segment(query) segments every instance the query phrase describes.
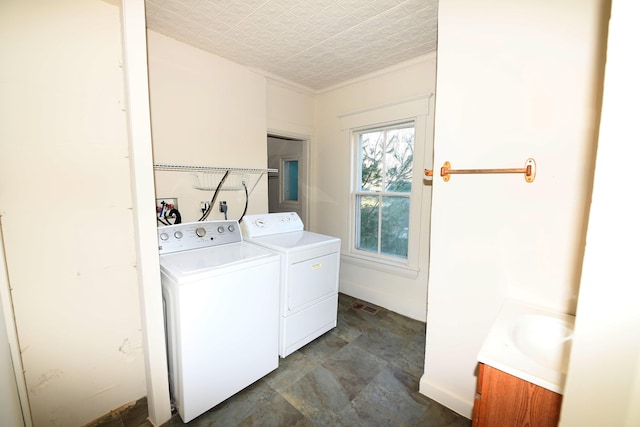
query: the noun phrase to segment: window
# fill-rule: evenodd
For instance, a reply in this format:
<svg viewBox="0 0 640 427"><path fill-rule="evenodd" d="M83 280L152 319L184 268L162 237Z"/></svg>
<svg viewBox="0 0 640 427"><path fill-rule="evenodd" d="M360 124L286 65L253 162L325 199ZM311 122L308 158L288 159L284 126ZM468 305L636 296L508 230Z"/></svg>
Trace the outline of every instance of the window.
<svg viewBox="0 0 640 427"><path fill-rule="evenodd" d="M283 190L282 195L283 201L289 202L293 201L294 202L298 202L298 160L283 160Z"/></svg>
<svg viewBox="0 0 640 427"><path fill-rule="evenodd" d="M413 182L415 125L412 121L392 125L361 130L354 132L356 170L353 196L354 208L354 249L363 254L400 261L409 259L409 224Z"/></svg>

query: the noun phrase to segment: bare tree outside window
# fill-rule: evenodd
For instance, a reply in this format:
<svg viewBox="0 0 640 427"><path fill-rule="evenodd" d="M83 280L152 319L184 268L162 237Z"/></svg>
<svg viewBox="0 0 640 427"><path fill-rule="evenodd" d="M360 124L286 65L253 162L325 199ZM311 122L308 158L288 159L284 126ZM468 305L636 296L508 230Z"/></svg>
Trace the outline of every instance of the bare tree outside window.
<svg viewBox="0 0 640 427"><path fill-rule="evenodd" d="M410 200L413 174L414 146L415 127L412 122L398 125L358 132L358 180L355 194L356 216L356 245L357 249L382 255L406 259L408 255L409 217Z"/></svg>

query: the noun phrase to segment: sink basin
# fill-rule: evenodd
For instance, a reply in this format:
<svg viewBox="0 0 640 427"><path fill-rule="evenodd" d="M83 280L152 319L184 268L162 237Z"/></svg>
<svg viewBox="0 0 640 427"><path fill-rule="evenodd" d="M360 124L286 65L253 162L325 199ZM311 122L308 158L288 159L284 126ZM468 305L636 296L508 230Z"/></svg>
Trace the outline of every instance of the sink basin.
<svg viewBox="0 0 640 427"><path fill-rule="evenodd" d="M547 368L566 373L573 334L573 325L564 319L542 315L535 314L521 316L515 320L511 334L511 338L517 349L537 363Z"/></svg>
<svg viewBox="0 0 640 427"><path fill-rule="evenodd" d="M478 355L478 361L517 377L562 395L564 389L572 341L575 316L548 310L513 299L505 301L493 323Z"/></svg>

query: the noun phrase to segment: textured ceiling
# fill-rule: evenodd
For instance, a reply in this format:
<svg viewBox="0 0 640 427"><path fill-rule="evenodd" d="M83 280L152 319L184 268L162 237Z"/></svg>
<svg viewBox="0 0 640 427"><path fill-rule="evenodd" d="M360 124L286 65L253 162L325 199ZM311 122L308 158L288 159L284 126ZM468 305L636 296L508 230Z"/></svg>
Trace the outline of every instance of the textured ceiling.
<svg viewBox="0 0 640 427"><path fill-rule="evenodd" d="M435 51L437 43L437 0L146 0L147 27L154 31L246 66L274 75L314 90L321 90L361 76Z"/></svg>

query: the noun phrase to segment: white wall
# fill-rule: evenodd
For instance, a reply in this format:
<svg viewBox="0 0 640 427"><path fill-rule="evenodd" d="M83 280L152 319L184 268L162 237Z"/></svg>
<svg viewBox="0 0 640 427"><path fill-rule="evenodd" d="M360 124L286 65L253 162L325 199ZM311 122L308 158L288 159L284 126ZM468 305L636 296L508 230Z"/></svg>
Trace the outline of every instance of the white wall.
<svg viewBox="0 0 640 427"><path fill-rule="evenodd" d="M638 2L613 0L607 54L602 120L599 137L593 196L590 213L585 254L572 350L560 421L560 426L640 426L640 311L638 305L640 294L637 265L640 254L637 243L640 239L640 225L637 212L637 173L637 160L640 155L640 146L628 142L640 140L640 129L636 121L640 114L640 104L628 100L640 98L640 64L630 52L640 36L640 29L637 24L640 13Z"/></svg>
<svg viewBox="0 0 640 427"><path fill-rule="evenodd" d="M222 167L267 168L266 78L242 66L148 30L149 77L154 157L154 163L166 163ZM188 173L164 172L156 171L156 196L161 197L177 197L183 222L199 220L201 214L199 202L211 200L213 192L194 190L192 178ZM243 191L223 191L215 202L227 200L229 208L228 219L238 219L243 212L245 199ZM268 208L266 175L260 182L250 197L248 213L266 212ZM222 214L215 208L208 220L223 219ZM214 179L216 185L221 176ZM226 183L231 184L231 176Z"/></svg>
<svg viewBox="0 0 640 427"><path fill-rule="evenodd" d="M347 253L350 238L349 217L349 194L351 186L351 147L343 129L344 124L339 116L412 101L422 96L425 104L432 102L428 95L435 93L435 54L421 58L318 94L316 102L316 144L311 147L312 201L312 230L342 238L342 254ZM420 239L417 272L411 275L403 273L373 269L360 263L351 262L343 255L341 264L340 291L424 322L426 315L427 274L429 260L428 245L429 238L430 186L424 186L418 237ZM427 117L425 133L427 140L424 156L426 164L431 167L433 109ZM416 173L422 175L420 169L416 167Z"/></svg>
<svg viewBox="0 0 640 427"><path fill-rule="evenodd" d="M272 78L268 78L266 89L267 113L267 126L269 131L280 135L302 137L310 137L314 135L315 103L315 93L292 84Z"/></svg>
<svg viewBox="0 0 640 427"><path fill-rule="evenodd" d="M277 187L280 183L279 179L271 179L269 183L269 208L271 212L296 210L301 217L307 231L312 228L309 195L311 185L309 177L310 147L317 143L314 136L315 132L315 92L285 81L276 79L273 76L267 79L266 95L267 99L267 125L269 134L297 139L301 141L297 143L289 143L279 146L269 139L269 168L280 168L273 161L279 161L278 152L284 148L296 150L302 160L299 173L300 202L297 206L285 205L279 206L279 192ZM299 147L293 146L299 143Z"/></svg>
<svg viewBox="0 0 640 427"><path fill-rule="evenodd" d="M590 190L599 105L598 92L601 76L601 29L607 25L600 0L526 1L493 0L480 3L469 0L452 0L439 4L438 76L434 152L436 169L449 160L454 168L521 168L530 156L537 162L537 175L534 183L526 183L522 175L454 175L448 183L434 177L425 374L421 381L421 392L470 417L476 381L474 374L477 353L505 297L517 298L551 309L571 313L575 312L584 242L585 215Z"/></svg>
<svg viewBox="0 0 640 427"><path fill-rule="evenodd" d="M0 3L0 93L0 144L0 209L13 303L34 426L70 426L81 425L146 394L133 226L123 80L119 9L111 4L94 0L25 1L9 0Z"/></svg>

